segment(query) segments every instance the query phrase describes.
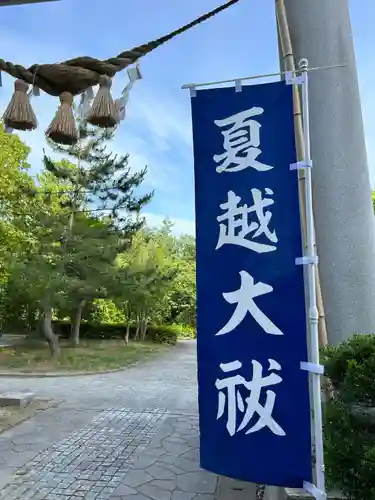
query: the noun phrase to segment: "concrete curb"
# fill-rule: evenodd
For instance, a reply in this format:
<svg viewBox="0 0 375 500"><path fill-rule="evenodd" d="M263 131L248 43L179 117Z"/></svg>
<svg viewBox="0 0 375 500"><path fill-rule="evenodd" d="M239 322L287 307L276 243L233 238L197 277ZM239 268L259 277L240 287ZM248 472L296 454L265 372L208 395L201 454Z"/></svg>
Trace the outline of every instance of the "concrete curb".
<svg viewBox="0 0 375 500"><path fill-rule="evenodd" d="M115 373L125 371L130 368L135 366L140 363L139 361L125 367L110 370L100 371L69 372L39 372L0 372L0 378L56 378L67 377L90 376L95 375Z"/></svg>
<svg viewBox="0 0 375 500"><path fill-rule="evenodd" d="M314 498L311 495L305 491L301 489L295 489L285 488L270 486L266 486L264 495L263 499L266 500L310 500ZM336 492L328 492L327 496L327 500L343 500L343 496L339 492L335 491Z"/></svg>
<svg viewBox="0 0 375 500"><path fill-rule="evenodd" d="M0 372L0 378L55 378L70 377L89 376L122 372L134 367L144 362L152 359L157 356L150 356L143 359L137 361L121 368L99 371L86 371L78 372L80 371L62 372L15 372Z"/></svg>
<svg viewBox="0 0 375 500"><path fill-rule="evenodd" d="M89 376L116 373L128 370L130 368L132 368L143 362L151 360L156 357L161 355L161 353L156 354L148 356L135 362L121 368L99 371L86 371L78 372L80 371L62 372L15 372L17 371L9 372L0 372L0 378L56 378L70 377Z"/></svg>

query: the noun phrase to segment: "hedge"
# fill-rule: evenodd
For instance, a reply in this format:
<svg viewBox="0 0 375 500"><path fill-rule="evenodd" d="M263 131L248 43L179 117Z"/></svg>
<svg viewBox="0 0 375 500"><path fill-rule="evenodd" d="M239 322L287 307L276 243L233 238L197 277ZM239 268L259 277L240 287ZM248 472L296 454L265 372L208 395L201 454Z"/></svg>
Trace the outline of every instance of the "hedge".
<svg viewBox="0 0 375 500"><path fill-rule="evenodd" d="M349 340L337 346L329 346L323 352L323 359L325 367L325 373L330 379L334 387L340 394L340 398L348 404L360 404L375 407L375 335L355 335Z"/></svg>
<svg viewBox="0 0 375 500"><path fill-rule="evenodd" d="M325 404L324 415L325 455L327 479L331 487L339 488L348 500L375 500L375 413L372 413L375 406L375 335L357 335L338 346L330 346L323 351L322 356L325 366L325 373L331 380L334 390L334 399Z"/></svg>
<svg viewBox="0 0 375 500"><path fill-rule="evenodd" d="M125 337L126 333L126 325L122 324L100 324L89 322L82 322L80 328L80 338L85 339L121 339ZM175 344L177 341L179 332L177 328L169 325L160 325L156 326L149 326L147 329L146 340L158 343ZM70 323L63 321L54 321L53 324L55 332L60 338L67 339L70 335ZM135 339L136 327L131 324L129 335L129 339Z"/></svg>

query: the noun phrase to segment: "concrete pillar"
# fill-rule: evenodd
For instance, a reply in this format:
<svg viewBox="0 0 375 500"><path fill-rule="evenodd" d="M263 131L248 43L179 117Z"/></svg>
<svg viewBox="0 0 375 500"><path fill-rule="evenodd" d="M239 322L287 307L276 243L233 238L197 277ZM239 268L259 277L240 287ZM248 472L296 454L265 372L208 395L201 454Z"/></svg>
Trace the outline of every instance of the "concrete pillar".
<svg viewBox="0 0 375 500"><path fill-rule="evenodd" d="M303 490L297 489L287 489L270 486L267 486L265 489L264 500L312 500L313 498L311 495ZM328 492L327 499L330 500L343 500L343 496L340 492L336 491L334 492Z"/></svg>
<svg viewBox="0 0 375 500"><path fill-rule="evenodd" d="M255 483L244 482L225 477L226 476L219 476L217 486L215 493L215 500L257 500L256 487Z"/></svg>
<svg viewBox="0 0 375 500"><path fill-rule="evenodd" d="M358 82L348 4L348 0L285 0L285 4L296 62L307 57L310 67L348 64L345 68L314 71L310 73L310 98L311 142L313 163L313 190L317 245L320 262L320 274L327 326L329 343L337 344L357 333L375 333L375 228Z"/></svg>

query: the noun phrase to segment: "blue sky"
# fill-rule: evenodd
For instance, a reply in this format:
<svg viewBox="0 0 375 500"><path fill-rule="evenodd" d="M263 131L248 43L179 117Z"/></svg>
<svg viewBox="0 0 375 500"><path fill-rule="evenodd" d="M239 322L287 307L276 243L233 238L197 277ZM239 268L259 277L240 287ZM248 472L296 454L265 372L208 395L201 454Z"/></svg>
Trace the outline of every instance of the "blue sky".
<svg viewBox="0 0 375 500"><path fill-rule="evenodd" d="M193 164L189 96L181 87L184 83L210 81L278 71L278 60L273 0L242 0L237 4L205 23L184 34L142 59L141 66L143 77L132 90L126 119L121 125L112 148L119 153L130 153L132 166L136 169L148 165L147 188L156 190L155 198L146 211L148 223L158 225L166 215L174 221L176 233L193 231L194 206L193 199ZM54 62L82 55L105 58L163 35L220 4L221 0L61 0L37 5L1 8L0 46L2 58L28 66L34 63ZM373 83L375 75L375 32L372 25L375 15L375 0L352 0L351 9L361 91L371 178L375 187L375 98ZM32 102L40 123L36 132L21 134L22 139L33 148L30 156L33 172L41 168L41 155L44 145L44 131L53 117L59 101L44 94ZM10 98L14 80L3 74L3 87L0 93L0 109L2 113ZM128 81L124 71L114 79L113 92L116 97Z"/></svg>

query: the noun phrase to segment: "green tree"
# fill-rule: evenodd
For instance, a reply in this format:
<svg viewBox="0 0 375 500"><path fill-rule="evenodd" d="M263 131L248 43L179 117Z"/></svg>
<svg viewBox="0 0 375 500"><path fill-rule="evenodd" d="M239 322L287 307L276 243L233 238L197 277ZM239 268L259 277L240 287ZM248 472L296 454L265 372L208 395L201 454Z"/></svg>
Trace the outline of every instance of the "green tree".
<svg viewBox="0 0 375 500"><path fill-rule="evenodd" d="M10 291L21 284L25 299L39 307L43 333L48 341L52 356L59 356L58 339L52 327L53 311L69 311L71 318L71 336L74 343L79 343L79 328L84 307L89 302L99 297L105 297L114 275L113 269L117 254L129 246L134 235L144 224L139 212L152 196L152 192L138 196L136 192L143 182L147 170L132 173L128 163L128 156L120 156L106 151L106 143L113 137L114 131L95 130L84 124L80 124L80 143L72 147L65 147L51 143L52 149L76 160L74 164L66 160L55 161L45 154L44 159L45 170L39 178L40 186L29 190L29 202L42 199L49 209L39 213L35 240L32 247L27 249L18 256L11 269Z"/></svg>
<svg viewBox="0 0 375 500"><path fill-rule="evenodd" d="M196 324L196 283L195 272L196 268L195 263L195 241L194 237L187 235L183 235L176 240L176 250L174 258L178 271L175 278L172 283L168 295L168 299L170 306L170 316L167 322L185 324L194 328Z"/></svg>
<svg viewBox="0 0 375 500"><path fill-rule="evenodd" d="M35 187L34 181L28 173L29 165L27 161L29 152L29 148L21 141L17 135L12 135L5 133L2 125L0 125L0 176L1 180L0 187L0 283L6 279L7 270L7 264L18 251L29 242L31 234L30 227L31 220L34 212L35 206L30 206L27 192Z"/></svg>
<svg viewBox="0 0 375 500"><path fill-rule="evenodd" d="M117 253L129 245L133 236L143 226L143 220L140 216L141 209L151 200L153 193L147 193L139 196L135 193L145 179L146 168L138 172L131 172L128 155L120 156L107 151L107 143L113 138L114 130L101 130L90 127L84 122L80 122L80 141L72 147L66 147L49 142L52 149L76 160L75 165L52 161L50 157L44 156L45 169L55 178L63 180L66 189L60 204L69 211L69 220L62 237L62 251L70 255L70 266L74 271L74 284L70 293L72 340L77 344L79 340L79 327L83 310L86 304L93 299L106 296L106 287L103 281L105 275L107 283L111 275L110 266L114 263ZM77 216L82 213L89 212L92 220L97 220L96 224L87 224L87 218Z"/></svg>
<svg viewBox="0 0 375 500"><path fill-rule="evenodd" d="M28 171L30 167L27 160L30 149L15 135L6 134L0 124L0 175L1 179L0 192L0 316L1 328L17 327L22 319L30 324L34 322L36 312L31 305L33 301L25 302L25 295L16 289L8 286L8 281L11 264L18 260L21 255L32 252L35 247L41 227L39 223L39 214L47 213L49 209L45 202L44 197L39 196L37 187L34 180L30 175ZM12 289L14 295L9 295Z"/></svg>
<svg viewBox="0 0 375 500"><path fill-rule="evenodd" d="M184 235L177 237L173 235L173 225L167 218L160 229L152 231L154 243L158 248L163 249L164 254L167 258L164 263L172 269L175 278L168 283L168 288L164 290L163 300L160 304L160 310L157 318L154 319L166 323L183 323L188 324L193 327L195 326L195 306L196 296L195 273L195 240L192 236Z"/></svg>
<svg viewBox="0 0 375 500"><path fill-rule="evenodd" d="M136 339L145 339L149 322L162 318L160 313L165 305L165 297L170 283L175 277L176 269L172 266L165 248L159 244L158 234L149 229L145 228L136 235L131 246L127 251L120 254L117 260L118 265L116 303L127 319L127 341L131 322L136 324Z"/></svg>
<svg viewBox="0 0 375 500"><path fill-rule="evenodd" d="M146 228L139 232L134 239L131 247L118 257L118 290L116 303L127 319L127 327L130 331L130 324L136 324L136 338L145 338L149 324L173 323L186 323L195 326L195 245L194 238L187 236L177 238L173 236L171 224L167 219L159 230Z"/></svg>
<svg viewBox="0 0 375 500"><path fill-rule="evenodd" d="M124 244L121 233L111 224L98 218L92 217L77 213L75 219L74 230L66 243L65 254L66 261L65 272L69 279L67 307L71 318L71 339L76 346L79 342L79 332L83 311L87 304L97 298L106 298L112 285L112 281L115 277L114 263L118 252L124 248Z"/></svg>
<svg viewBox="0 0 375 500"><path fill-rule="evenodd" d="M58 357L60 352L58 340L52 329L53 308L61 307L66 299L67 284L67 277L64 273L65 262L60 237L65 224L65 214L54 216L40 213L40 222L43 227L43 232L38 235L32 246L19 253L9 267L9 276L7 286L7 293L10 298L15 297L19 292L19 298L39 310L42 330L48 343L53 357Z"/></svg>

